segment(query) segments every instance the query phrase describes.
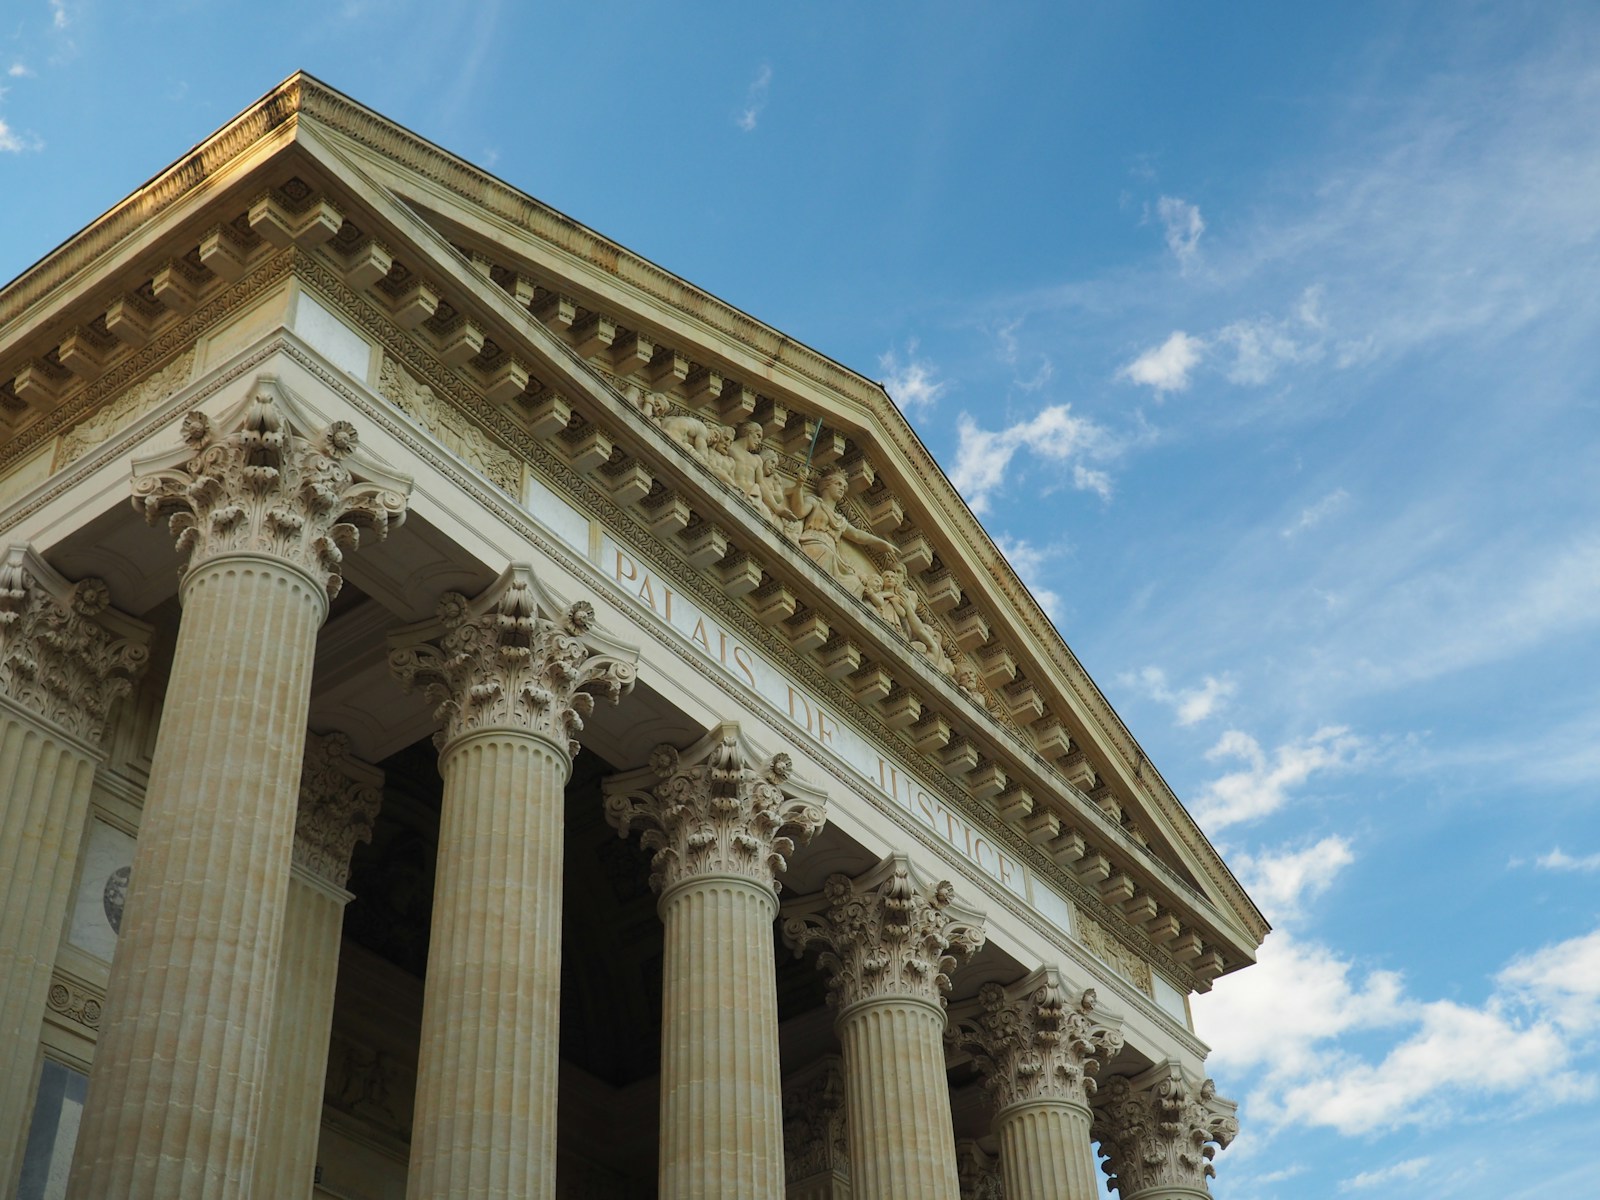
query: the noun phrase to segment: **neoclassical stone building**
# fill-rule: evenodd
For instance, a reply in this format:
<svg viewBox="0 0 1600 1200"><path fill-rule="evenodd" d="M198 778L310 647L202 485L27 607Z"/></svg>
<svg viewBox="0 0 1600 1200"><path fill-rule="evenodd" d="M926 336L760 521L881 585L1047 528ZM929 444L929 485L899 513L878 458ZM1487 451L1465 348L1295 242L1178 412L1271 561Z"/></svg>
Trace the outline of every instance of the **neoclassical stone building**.
<svg viewBox="0 0 1600 1200"><path fill-rule="evenodd" d="M879 387L308 78L297 74L0 292L0 1196L46 1198L843 1197L1092 1197L1099 1149L1122 1200L1199 1198L1236 1121L1207 1078L1186 998L1251 961L1267 925Z"/></svg>

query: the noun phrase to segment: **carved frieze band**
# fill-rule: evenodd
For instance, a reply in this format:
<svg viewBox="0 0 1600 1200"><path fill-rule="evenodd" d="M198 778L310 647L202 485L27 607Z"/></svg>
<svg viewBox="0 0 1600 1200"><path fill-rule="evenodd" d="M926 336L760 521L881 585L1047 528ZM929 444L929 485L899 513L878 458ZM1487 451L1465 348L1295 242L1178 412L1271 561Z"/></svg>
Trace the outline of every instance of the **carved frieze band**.
<svg viewBox="0 0 1600 1200"><path fill-rule="evenodd" d="M565 605L548 595L526 564L513 564L487 589L472 601L458 593L447 593L440 601L437 620L400 631L390 638L390 667L406 690L421 686L444 726L434 740L442 748L475 730L499 727L521 729L545 738L572 757L580 751L577 736L598 697L614 703L634 686L637 652L594 630L595 609L587 600Z"/></svg>
<svg viewBox="0 0 1600 1200"><path fill-rule="evenodd" d="M47 1010L94 1033L98 1032L103 1013L104 993L60 974L55 974L46 995Z"/></svg>
<svg viewBox="0 0 1600 1200"><path fill-rule="evenodd" d="M105 582L90 577L73 584L62 577L29 546L10 547L0 561L0 691L18 704L90 744L99 746L112 705L128 692L148 663L149 628L111 608Z"/></svg>
<svg viewBox="0 0 1600 1200"><path fill-rule="evenodd" d="M1218 1149L1227 1147L1238 1133L1237 1104L1217 1096L1214 1081L1191 1078L1174 1063L1164 1063L1132 1078L1118 1076L1103 1082L1094 1110L1092 1133L1107 1161L1102 1165L1111 1186L1127 1197L1155 1188L1182 1188L1206 1191L1206 1180L1216 1175L1212 1161Z"/></svg>
<svg viewBox="0 0 1600 1200"><path fill-rule="evenodd" d="M350 754L349 738L341 732L324 735L308 733L303 764L293 851L295 864L340 888L348 881L352 851L357 842L371 842L373 825L382 802L382 772Z"/></svg>
<svg viewBox="0 0 1600 1200"><path fill-rule="evenodd" d="M744 876L776 891L795 845L807 843L825 822L825 795L794 778L792 761L787 754L763 755L747 742L736 722L716 726L703 738L682 752L667 744L654 749L648 768L615 777L604 784L606 817L622 837L639 828L643 848L652 853L650 882L658 894L695 875L718 874Z"/></svg>
<svg viewBox="0 0 1600 1200"><path fill-rule="evenodd" d="M983 916L957 903L949 881L930 883L921 878L907 858L895 853L859 878L833 874L818 895L796 898L783 907L783 940L798 957L817 947L819 968L828 972L829 1001L841 1013L860 1002L894 996L944 1004L951 985L950 974L984 945Z"/></svg>
<svg viewBox="0 0 1600 1200"><path fill-rule="evenodd" d="M999 1113L1016 1103L1050 1099L1086 1106L1096 1087L1095 1074L1121 1050L1124 1041L1117 1023L1097 1019L1095 989L1072 990L1055 967L1044 967L1010 986L986 984L975 998L952 1013L947 1041L973 1054Z"/></svg>
<svg viewBox="0 0 1600 1200"><path fill-rule="evenodd" d="M404 521L411 481L368 463L354 464L359 435L348 421L335 421L317 432L297 413L276 381L263 377L243 404L218 423L199 410L183 419L184 448L134 465L133 505L151 524L166 516L187 572L221 554L246 552L275 557L300 568L323 582L331 598L341 589L343 556L357 548L363 528L380 540Z"/></svg>

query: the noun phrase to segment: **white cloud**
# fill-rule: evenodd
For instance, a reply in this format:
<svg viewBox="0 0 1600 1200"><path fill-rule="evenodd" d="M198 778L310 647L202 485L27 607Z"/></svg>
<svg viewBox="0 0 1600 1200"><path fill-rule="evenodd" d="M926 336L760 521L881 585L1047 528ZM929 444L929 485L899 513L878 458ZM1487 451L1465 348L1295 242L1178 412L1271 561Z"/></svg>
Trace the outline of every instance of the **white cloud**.
<svg viewBox="0 0 1600 1200"><path fill-rule="evenodd" d="M1151 698L1173 707L1178 725L1185 727L1194 725L1210 717L1234 695L1237 689L1236 683L1230 676L1205 676L1199 686L1185 689L1174 689L1169 683L1165 673L1160 667L1150 666L1140 671L1137 676L1124 676L1125 681L1141 687Z"/></svg>
<svg viewBox="0 0 1600 1200"><path fill-rule="evenodd" d="M1324 893L1340 872L1355 861L1349 842L1341 836L1331 835L1299 850L1282 849L1253 855L1241 852L1233 855L1232 860L1247 891L1275 925L1300 916L1302 903Z"/></svg>
<svg viewBox="0 0 1600 1200"><path fill-rule="evenodd" d="M7 76L14 78L25 78L34 76L35 72L25 64L19 61L14 63L7 69Z"/></svg>
<svg viewBox="0 0 1600 1200"><path fill-rule="evenodd" d="M1270 382L1282 366L1320 361L1325 352L1328 323L1322 312L1322 288L1314 286L1305 290L1288 317L1261 316L1234 321L1223 327L1210 339L1212 346L1230 348L1234 359L1224 372L1231 383L1260 386Z"/></svg>
<svg viewBox="0 0 1600 1200"><path fill-rule="evenodd" d="M0 153L20 153L41 150L44 143L35 137L20 135L2 119L0 119Z"/></svg>
<svg viewBox="0 0 1600 1200"><path fill-rule="evenodd" d="M1592 872L1600 870L1600 852L1575 857L1567 854L1559 847L1555 847L1548 853L1539 857L1535 865L1542 869L1564 871Z"/></svg>
<svg viewBox="0 0 1600 1200"><path fill-rule="evenodd" d="M1206 754L1209 761L1243 759L1244 768L1224 775L1206 785L1193 805L1196 819L1213 831L1274 813L1286 803L1290 789L1300 786L1316 773L1347 769L1357 763L1366 748L1366 741L1342 726L1323 726L1309 736L1280 745L1269 757L1255 738L1239 730L1228 730Z"/></svg>
<svg viewBox="0 0 1600 1200"><path fill-rule="evenodd" d="M885 372L884 388L902 411L933 407L947 385L936 379L932 364L916 357L919 343L913 338L906 346L906 361L902 363L893 348L881 355L879 361L880 369Z"/></svg>
<svg viewBox="0 0 1600 1200"><path fill-rule="evenodd" d="M1296 520L1282 531L1282 537L1287 540L1292 540L1300 534L1320 524L1328 517L1342 508L1349 498L1349 494L1342 488L1338 488L1302 510Z"/></svg>
<svg viewBox="0 0 1600 1200"><path fill-rule="evenodd" d="M1167 245L1182 267L1187 268L1198 252L1198 242L1206 227L1198 207L1180 198L1162 195L1157 202L1157 214L1163 226Z"/></svg>
<svg viewBox="0 0 1600 1200"><path fill-rule="evenodd" d="M1110 440L1105 429L1089 419L1072 415L1069 403L1046 407L1032 417L995 431L981 429L969 414L962 413L958 420L958 449L951 480L977 514L986 512L990 493L1001 485L1017 452L1025 448L1040 457L1073 465L1072 480L1074 488L1094 492L1108 500L1112 484L1105 471L1088 466L1082 459L1102 457L1110 453Z"/></svg>
<svg viewBox="0 0 1600 1200"><path fill-rule="evenodd" d="M1191 374L1200 361L1206 347L1205 342L1180 330L1174 332L1159 346L1145 351L1118 371L1118 376L1136 384L1152 387L1159 397L1170 391L1183 391L1189 387Z"/></svg>
<svg viewBox="0 0 1600 1200"><path fill-rule="evenodd" d="M736 123L743 132L753 132L757 126L759 117L766 105L773 75L770 65L763 64L749 86L744 105L736 119Z"/></svg>
<svg viewBox="0 0 1600 1200"><path fill-rule="evenodd" d="M1052 620L1058 620L1061 609L1061 596L1041 582L1044 563L1057 551L1038 547L1024 539L1000 534L995 537L996 544L1041 607Z"/></svg>
<svg viewBox="0 0 1600 1200"><path fill-rule="evenodd" d="M1512 961L1497 977L1497 982L1523 1002L1550 1014L1559 1025L1574 1032L1600 1028L1600 928L1591 933L1548 946Z"/></svg>
<svg viewBox="0 0 1600 1200"><path fill-rule="evenodd" d="M1211 993L1194 997L1197 1027L1213 1048L1213 1073L1250 1072L1254 1079L1246 1104L1267 1130L1291 1126L1327 1126L1349 1137L1449 1119L1490 1095L1532 1109L1593 1096L1597 1083L1577 1062L1584 1038L1600 1021L1600 929L1516 958L1496 976L1493 992L1478 1007L1449 1000L1425 1001L1409 995L1399 974L1375 969L1359 979L1356 964L1317 942L1303 942L1280 929L1262 946L1257 966L1219 980ZM1400 1032L1399 1039L1374 1059L1351 1051L1347 1039L1382 1037L1384 1029Z"/></svg>
<svg viewBox="0 0 1600 1200"><path fill-rule="evenodd" d="M1360 1173L1353 1177L1341 1181L1340 1188L1345 1191L1367 1189L1404 1180L1415 1180L1433 1164L1431 1157L1421 1156L1396 1163L1386 1167Z"/></svg>
<svg viewBox="0 0 1600 1200"><path fill-rule="evenodd" d="M52 25L57 31L66 29L70 23L65 0L49 0L49 5L52 15Z"/></svg>

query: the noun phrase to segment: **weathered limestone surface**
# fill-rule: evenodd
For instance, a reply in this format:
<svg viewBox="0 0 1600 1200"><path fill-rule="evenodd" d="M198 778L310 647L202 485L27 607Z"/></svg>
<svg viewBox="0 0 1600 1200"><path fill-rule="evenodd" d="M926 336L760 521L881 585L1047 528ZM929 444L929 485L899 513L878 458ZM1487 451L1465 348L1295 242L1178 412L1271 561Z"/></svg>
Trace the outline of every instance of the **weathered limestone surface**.
<svg viewBox="0 0 1600 1200"><path fill-rule="evenodd" d="M356 449L356 430L340 421L313 435L270 382L261 382L244 405L219 426L199 412L184 419L184 449L136 467L135 506L153 521L165 515L188 562L179 593L184 605L104 1017L69 1186L72 1200L183 1200L244 1194L253 1171L265 1055L271 1028L317 631L338 586L341 555L358 543L357 523L381 535L404 517L405 480L358 481L346 461Z"/></svg>
<svg viewBox="0 0 1600 1200"><path fill-rule="evenodd" d="M1218 1148L1225 1148L1237 1134L1236 1103L1217 1097L1212 1080L1195 1080L1171 1062L1160 1063L1134 1078L1114 1077L1103 1085L1095 1108L1092 1132L1107 1160L1104 1167L1110 1184L1124 1200L1205 1200L1209 1195L1207 1180L1215 1175L1212 1160Z"/></svg>
<svg viewBox="0 0 1600 1200"><path fill-rule="evenodd" d="M606 815L622 836L640 826L645 848L654 851L652 885L657 889L665 939L663 991L659 1194L672 1200L713 1197L777 1200L784 1194L781 1082L774 966L773 921L777 914L777 878L797 840L807 841L823 823L822 796L792 779L788 755L764 758L742 740L737 725L724 723L682 754L669 745L656 748L649 769L618 777L607 784Z"/></svg>
<svg viewBox="0 0 1600 1200"><path fill-rule="evenodd" d="M475 601L453 593L441 600L439 622L405 631L392 640L391 665L405 686L424 685L442 720L440 766L444 787L408 1190L411 1200L481 1197L491 1200L550 1200L555 1194L563 795L581 727L597 693L615 700L635 679L631 655L595 652L592 608L584 601L561 610L539 587L527 567L515 565Z"/></svg>
<svg viewBox="0 0 1600 1200"><path fill-rule="evenodd" d="M909 1196L957 1200L959 1185L944 1061L945 1002L951 970L982 946L981 916L956 904L950 883L926 884L915 876L908 860L894 854L862 877L831 876L821 894L789 902L783 928L786 943L798 954L820 945L819 965L830 973L829 986L842 1048L851 1153L851 1189L856 1200L883 1200Z"/></svg>
<svg viewBox="0 0 1600 1200"><path fill-rule="evenodd" d="M251 1196L309 1197L314 1180L344 909L351 896L344 888L355 841L370 840L372 823L381 802L382 773L348 755L348 741L342 734L307 737L270 1042L266 1059L264 1101Z"/></svg>
<svg viewBox="0 0 1600 1200"><path fill-rule="evenodd" d="M9 1187L20 1168L20 1153L31 1102L39 1028L75 870L108 708L145 666L148 629L108 608L105 586L95 579L69 584L27 547L17 546L0 559L0 829L6 832L0 847L0 1193Z"/></svg>
<svg viewBox="0 0 1600 1200"><path fill-rule="evenodd" d="M1001 1168L1007 1200L1092 1200L1096 1195L1095 1156L1091 1143L1089 1098L1095 1091L1095 1074L1124 1044L1119 1030L1095 1018L1096 998L1092 988L1073 994L1055 968L1042 968L1007 988L990 983L952 1015L951 1042L973 1053L994 1099L997 1129L1001 1143Z"/></svg>

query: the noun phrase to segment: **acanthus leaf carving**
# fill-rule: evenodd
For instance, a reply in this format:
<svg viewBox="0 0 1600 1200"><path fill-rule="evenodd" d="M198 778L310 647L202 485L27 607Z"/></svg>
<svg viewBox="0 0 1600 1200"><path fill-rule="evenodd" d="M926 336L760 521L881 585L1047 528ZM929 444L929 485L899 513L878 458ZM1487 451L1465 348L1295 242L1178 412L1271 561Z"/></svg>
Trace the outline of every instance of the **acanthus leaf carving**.
<svg viewBox="0 0 1600 1200"><path fill-rule="evenodd" d="M849 1148L844 1086L839 1057L830 1054L784 1082L782 1094L784 1153L787 1182L800 1183L828 1172L843 1180L849 1178Z"/></svg>
<svg viewBox="0 0 1600 1200"><path fill-rule="evenodd" d="M1000 1158L986 1152L976 1140L964 1139L956 1144L956 1154L960 1200L1006 1200Z"/></svg>
<svg viewBox="0 0 1600 1200"><path fill-rule="evenodd" d="M323 735L308 733L302 772L293 853L295 863L341 888L347 882L355 842L371 842L373 827L382 799L382 772L349 754L349 738L340 732Z"/></svg>
<svg viewBox="0 0 1600 1200"><path fill-rule="evenodd" d="M192 348L126 391L112 403L94 412L61 436L52 469L58 470L77 460L118 430L176 393L187 381L194 359Z"/></svg>
<svg viewBox="0 0 1600 1200"><path fill-rule="evenodd" d="M12 546L0 561L0 690L22 707L98 747L113 703L127 694L148 663L148 627L112 609L106 583L93 577L72 583L63 578L27 545Z"/></svg>
<svg viewBox="0 0 1600 1200"><path fill-rule="evenodd" d="M795 846L809 841L825 822L824 793L794 778L792 761L787 754L763 756L746 742L736 723L723 723L682 753L668 744L655 748L648 768L616 777L605 784L605 816L622 837L640 828L642 847L653 854L651 884L659 894L688 877L707 874L739 875L781 891L779 879Z"/></svg>
<svg viewBox="0 0 1600 1200"><path fill-rule="evenodd" d="M441 749L460 737L480 729L514 728L540 735L572 757L580 751L577 737L598 696L614 703L634 685L636 652L594 631L594 607L586 600L563 606L546 594L526 564L513 564L475 600L451 591L439 601L437 620L400 631L391 637L390 667L406 690L421 686L444 726L434 739Z"/></svg>
<svg viewBox="0 0 1600 1200"><path fill-rule="evenodd" d="M280 559L315 576L333 597L342 585L342 558L357 548L362 528L381 539L405 520L410 481L363 462L359 476L351 463L359 442L355 426L337 419L315 434L293 410L275 380L263 376L244 403L220 423L200 411L190 412L181 425L185 449L134 465L133 505L152 524L165 515L188 573L212 558L231 553L256 553Z"/></svg>
<svg viewBox="0 0 1600 1200"><path fill-rule="evenodd" d="M1159 1187L1206 1190L1206 1180L1216 1175L1212 1161L1218 1148L1226 1148L1238 1133L1237 1104L1217 1096L1213 1080L1195 1080L1174 1062L1160 1064L1133 1078L1118 1076L1104 1082L1093 1113L1092 1134L1107 1159L1103 1165L1110 1186L1126 1197Z"/></svg>
<svg viewBox="0 0 1600 1200"><path fill-rule="evenodd" d="M999 1113L1014 1104L1038 1100L1062 1100L1086 1107L1096 1088L1096 1074L1124 1045L1120 1030L1095 1018L1097 999L1092 987L1078 992L1075 998L1056 968L1046 966L1010 986L986 983L975 1000L963 1004L952 1016L946 1040L974 1055Z"/></svg>
<svg viewBox="0 0 1600 1200"><path fill-rule="evenodd" d="M794 900L785 907L782 929L786 944L799 957L812 947L819 947L818 966L828 973L829 999L839 1013L863 1001L888 997L913 998L944 1005L951 986L950 974L980 949L984 942L981 914L956 903L953 886L946 880L931 885L920 879L905 856L893 854L862 876L831 875L820 893Z"/></svg>

